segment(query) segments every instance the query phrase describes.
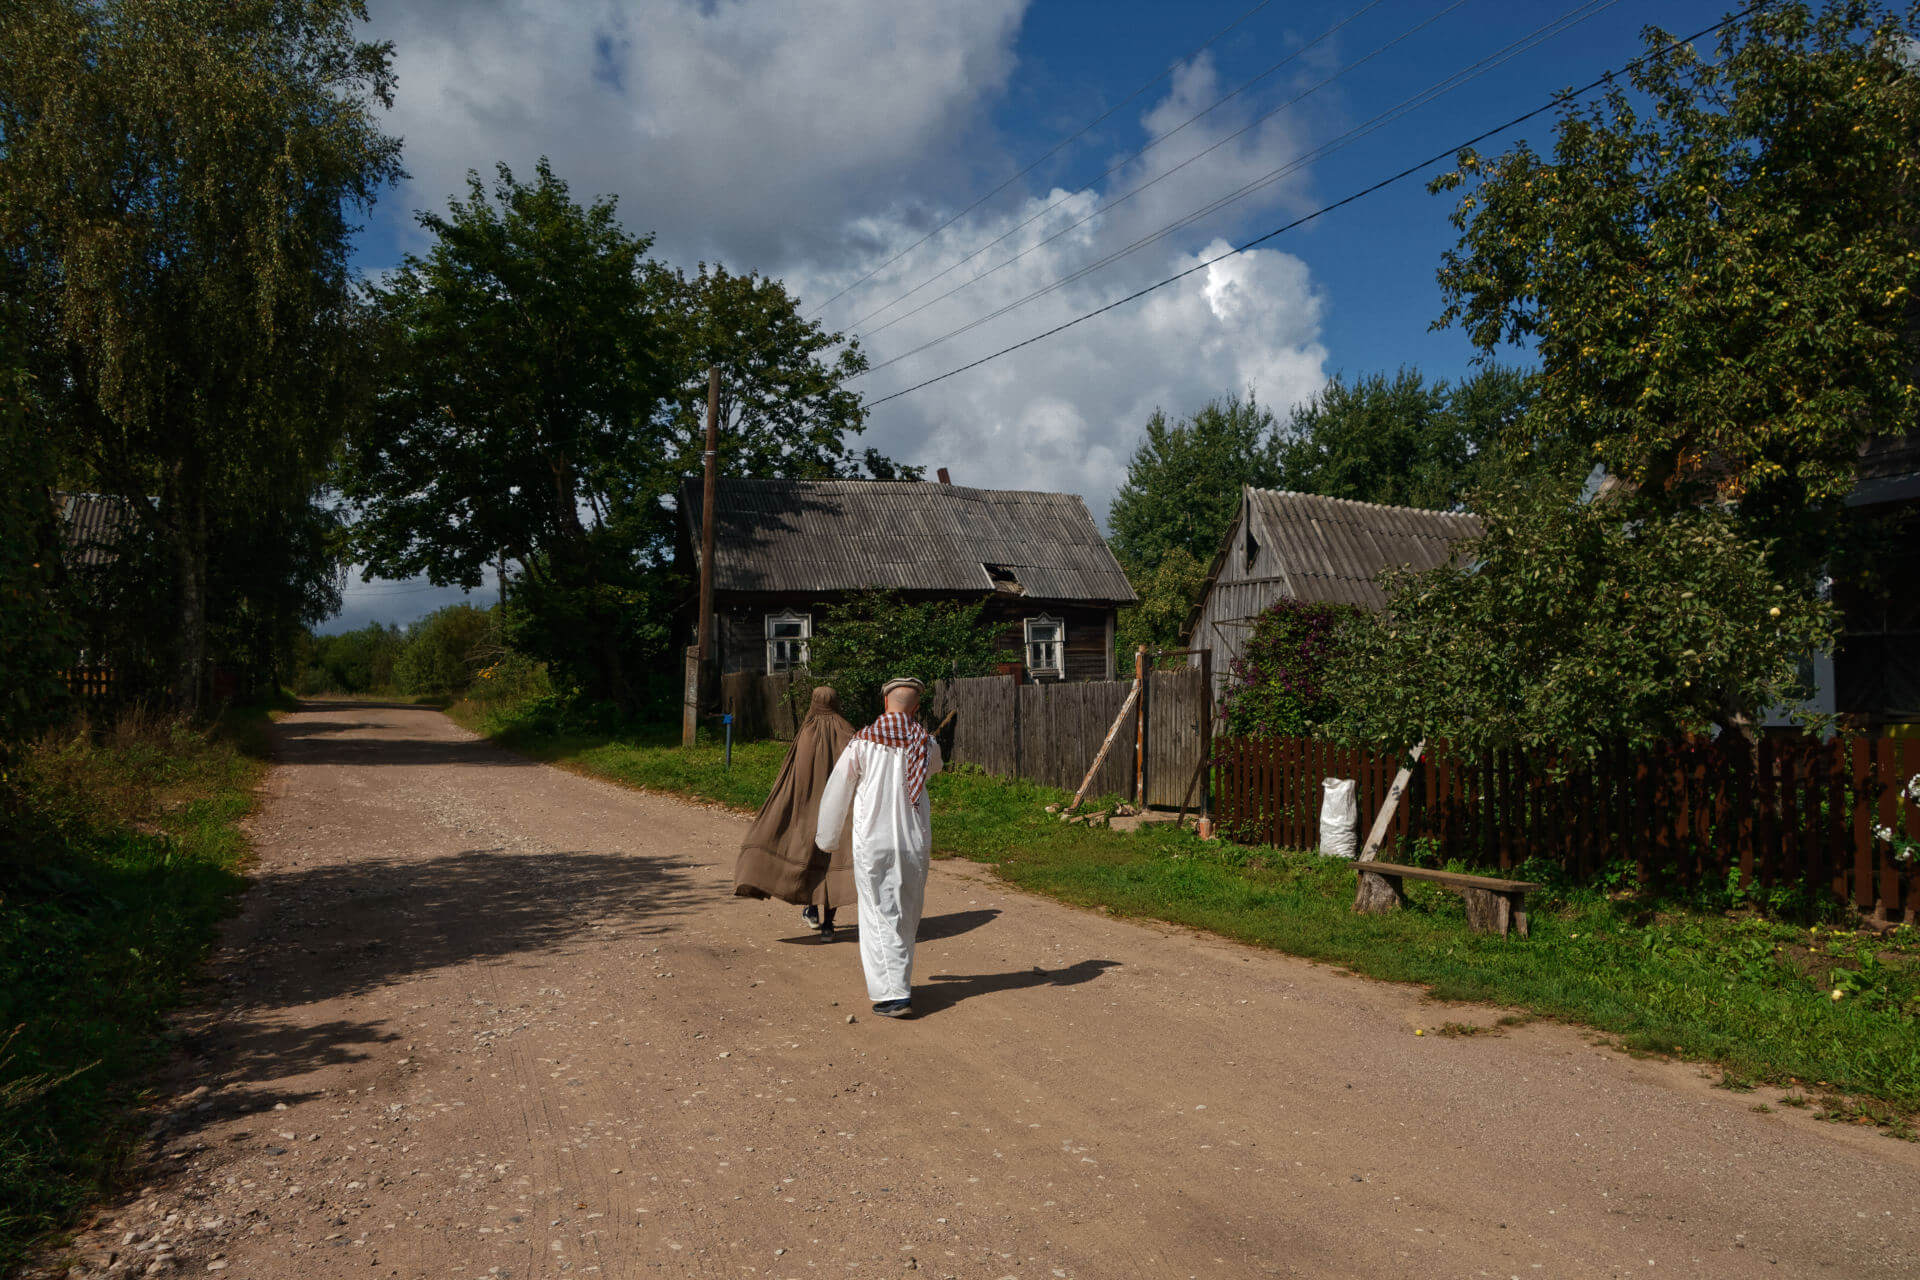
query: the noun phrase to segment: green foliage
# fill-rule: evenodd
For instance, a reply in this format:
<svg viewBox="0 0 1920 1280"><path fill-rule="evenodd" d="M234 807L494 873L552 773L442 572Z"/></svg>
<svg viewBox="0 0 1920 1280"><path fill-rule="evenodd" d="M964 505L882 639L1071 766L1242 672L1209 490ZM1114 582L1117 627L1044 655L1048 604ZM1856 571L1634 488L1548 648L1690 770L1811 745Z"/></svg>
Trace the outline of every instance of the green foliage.
<svg viewBox="0 0 1920 1280"><path fill-rule="evenodd" d="M1185 625L1204 588L1208 565L1182 547L1173 547L1151 568L1129 567L1128 575L1140 603L1120 610L1115 633L1122 662L1142 644L1151 649L1177 648Z"/></svg>
<svg viewBox="0 0 1920 1280"><path fill-rule="evenodd" d="M382 392L350 451L344 492L361 507L351 542L370 572L398 578L424 573L434 583L478 587L486 566L502 555L522 563L525 582L516 605L528 624L524 639L541 658L572 663L591 696L631 704L633 655L624 646L622 602L641 576L632 551L655 516L652 495L633 484L657 465L660 443L651 418L667 383L667 336L652 303L644 257L651 238L626 234L608 197L582 207L543 158L529 183L501 165L492 190L470 173L468 199L451 201L447 215L418 215L435 240L425 256L409 255L372 297L381 321Z"/></svg>
<svg viewBox="0 0 1920 1280"><path fill-rule="evenodd" d="M1729 513L1709 507L1642 523L1608 500L1583 505L1564 482L1536 481L1485 495L1483 536L1462 546L1460 563L1421 573L1392 572L1384 577L1393 601L1390 615L1351 626L1329 683L1342 737L1401 749L1423 739L1444 740L1468 756L1501 746L1581 753L1620 743L1645 744L1749 720L1764 709L1801 700L1799 659L1830 640L1833 612L1824 602L1779 587L1763 546L1747 539Z"/></svg>
<svg viewBox="0 0 1920 1280"><path fill-rule="evenodd" d="M486 568L503 554L515 560L569 553L592 526L635 517L626 500L629 477L646 471L658 443L648 421L664 382L660 349L666 339L653 313L643 268L650 237L629 235L619 226L612 197L581 206L544 159L527 183L502 164L492 190L471 172L467 200L452 200L446 215L422 211L417 218L434 241L424 257L410 254L371 294L380 322L381 389L366 427L353 442L345 493L362 507L353 529L354 549L374 571L396 578L425 573L436 583L478 587Z"/></svg>
<svg viewBox="0 0 1920 1280"><path fill-rule="evenodd" d="M12 1273L36 1237L71 1223L119 1177L147 1119L139 1111L144 1080L165 1062L165 1015L193 989L218 928L244 887L245 840L239 828L262 770L258 721L232 721L214 733L129 719L98 734L79 733L38 746L24 767L28 823L18 838L0 845L0 1181L0 1268Z"/></svg>
<svg viewBox="0 0 1920 1280"><path fill-rule="evenodd" d="M312 635L299 647L300 663L293 682L293 692L303 695L327 693L362 694L395 689L395 665L406 643L401 628L390 624L371 623L355 631L332 635Z"/></svg>
<svg viewBox="0 0 1920 1280"><path fill-rule="evenodd" d="M460 602L437 610L408 627L404 646L393 664L393 680L403 694L415 695L444 695L464 693L476 675L500 650L494 611Z"/></svg>
<svg viewBox="0 0 1920 1280"><path fill-rule="evenodd" d="M1312 737L1338 710L1327 686L1328 676L1340 657L1344 633L1362 614L1350 606L1282 598L1267 607L1255 620L1241 656L1233 662L1223 712L1225 733L1237 737Z"/></svg>
<svg viewBox="0 0 1920 1280"><path fill-rule="evenodd" d="M1444 380L1429 383L1415 370L1403 368L1391 377L1377 373L1349 382L1338 376L1292 411L1280 452L1276 488L1368 502L1441 510L1458 509L1470 494L1529 445L1520 432L1529 394L1527 377L1516 369L1494 365L1455 386ZM1561 471L1581 465L1577 448L1571 459L1554 459Z"/></svg>
<svg viewBox="0 0 1920 1280"><path fill-rule="evenodd" d="M701 263L693 276L655 263L649 271L655 310L666 326L671 373L660 411L664 433L657 477L649 482L655 494L673 494L681 476L702 472L710 367L720 368L719 461L722 475L764 478L826 479L858 475L863 466L873 478L918 480L922 469L901 465L871 450L856 455L849 441L864 428L865 410L860 395L844 385L869 367L859 343L808 319L781 281Z"/></svg>
<svg viewBox="0 0 1920 1280"><path fill-rule="evenodd" d="M1683 512L1718 500L1747 539L1766 545L1784 583L1809 591L1830 548L1863 441L1871 431L1904 431L1920 414L1914 305L1920 278L1920 85L1911 60L1920 14L1856 0L1767 4L1727 29L1713 58L1650 32L1650 57L1599 104L1563 108L1551 161L1522 146L1492 159L1467 151L1435 190L1465 189L1453 218L1463 235L1440 269L1446 323L1458 323L1484 352L1509 342L1532 344L1541 364L1532 412L1544 433L1576 442L1633 487L1651 513Z"/></svg>
<svg viewBox="0 0 1920 1280"><path fill-rule="evenodd" d="M25 403L26 373L19 365L11 327L0 327L0 455L8 458L8 482L0 492L0 828L5 828L14 797L10 794L15 753L64 713L65 689L58 673L74 659L74 635L60 600L60 540L52 497L54 458L50 440L28 420Z"/></svg>
<svg viewBox="0 0 1920 1280"><path fill-rule="evenodd" d="M827 608L810 646L810 673L837 690L848 718L858 724L876 716L880 708L879 688L886 680L901 676L918 678L930 686L942 679L990 675L1001 661L1017 660L1018 654L1005 652L994 629L981 620L986 602L916 601L888 593L870 593Z"/></svg>
<svg viewBox="0 0 1920 1280"><path fill-rule="evenodd" d="M357 373L357 338L349 262L354 219L399 172L398 141L379 132L373 113L390 102L389 49L354 38L365 12L358 0L29 0L0 10L0 240L6 265L0 284L25 310L38 405L69 450L62 463L87 488L126 497L171 560L173 686L182 705L197 705L207 670L210 610L259 614L250 634L290 638L303 590L278 590L297 559L270 542L311 503L340 432ZM272 569L275 591L261 590L248 565Z"/></svg>
<svg viewBox="0 0 1920 1280"><path fill-rule="evenodd" d="M724 474L762 477L913 473L870 451L856 459L846 441L861 429L865 410L843 383L866 367L857 345L805 318L781 282L705 266L689 277L646 258L652 238L623 230L610 197L581 206L544 159L528 183L502 165L490 191L476 173L445 215L420 215L435 241L425 256L409 256L373 297L381 322L383 392L351 450L344 490L362 509L351 542L372 573L473 586L501 555L520 564L507 638L550 667L557 682L630 716L670 692L679 675L669 650L686 567L671 565L680 478L702 468L709 365L722 369L720 466Z"/></svg>
<svg viewBox="0 0 1920 1280"><path fill-rule="evenodd" d="M1126 481L1115 496L1109 514L1110 542L1116 556L1131 574L1151 575L1176 547L1203 565L1211 563L1239 508L1242 486L1272 487L1278 482L1281 443L1272 413L1260 406L1251 393L1210 402L1188 419L1171 423L1159 409L1149 419L1141 442L1131 460Z"/></svg>

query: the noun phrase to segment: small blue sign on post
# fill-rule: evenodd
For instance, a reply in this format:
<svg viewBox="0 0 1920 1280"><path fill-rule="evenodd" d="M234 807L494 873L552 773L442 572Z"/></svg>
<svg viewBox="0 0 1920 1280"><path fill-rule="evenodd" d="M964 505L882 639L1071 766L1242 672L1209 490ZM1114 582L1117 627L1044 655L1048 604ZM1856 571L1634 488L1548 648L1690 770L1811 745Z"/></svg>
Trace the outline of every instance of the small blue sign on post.
<svg viewBox="0 0 1920 1280"><path fill-rule="evenodd" d="M725 730L725 770L730 773L733 717L732 713L726 713L721 716Z"/></svg>

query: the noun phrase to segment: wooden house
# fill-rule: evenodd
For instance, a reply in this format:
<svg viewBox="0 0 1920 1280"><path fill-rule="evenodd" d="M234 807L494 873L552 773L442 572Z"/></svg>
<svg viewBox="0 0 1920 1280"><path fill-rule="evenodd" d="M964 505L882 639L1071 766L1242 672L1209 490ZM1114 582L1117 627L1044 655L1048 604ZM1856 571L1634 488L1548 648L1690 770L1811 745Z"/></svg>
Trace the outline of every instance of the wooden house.
<svg viewBox="0 0 1920 1280"><path fill-rule="evenodd" d="M1290 492L1244 487L1240 510L1215 556L1202 593L1183 630L1182 647L1209 650L1216 679L1223 687L1244 648L1254 618L1279 598L1352 605L1377 611L1387 603L1374 578L1388 567L1432 568L1451 560L1456 542L1480 533L1480 521L1472 515L1383 505Z"/></svg>
<svg viewBox="0 0 1920 1280"><path fill-rule="evenodd" d="M1117 609L1137 600L1082 499L1070 494L981 489L927 482L722 479L717 488L714 569L714 629L718 672L781 672L806 666L811 642L829 607L867 592L888 591L913 600L987 601L985 612L1024 675L1036 681L1110 680L1115 674L1114 638ZM683 552L697 568L703 497L700 480L688 480L681 490Z"/></svg>

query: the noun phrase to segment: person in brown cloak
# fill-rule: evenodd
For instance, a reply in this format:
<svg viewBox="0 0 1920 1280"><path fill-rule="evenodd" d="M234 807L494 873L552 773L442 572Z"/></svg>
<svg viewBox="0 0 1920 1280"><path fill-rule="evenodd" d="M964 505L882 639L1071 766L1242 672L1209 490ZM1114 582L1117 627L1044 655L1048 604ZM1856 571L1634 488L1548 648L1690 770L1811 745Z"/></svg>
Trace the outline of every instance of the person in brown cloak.
<svg viewBox="0 0 1920 1280"><path fill-rule="evenodd" d="M735 869L735 895L745 897L772 898L803 905L803 922L819 932L823 941L834 941L836 908L855 901L850 849L826 852L815 845L818 808L830 775L855 732L841 713L837 694L828 686L814 688L811 705L767 799L746 836Z"/></svg>

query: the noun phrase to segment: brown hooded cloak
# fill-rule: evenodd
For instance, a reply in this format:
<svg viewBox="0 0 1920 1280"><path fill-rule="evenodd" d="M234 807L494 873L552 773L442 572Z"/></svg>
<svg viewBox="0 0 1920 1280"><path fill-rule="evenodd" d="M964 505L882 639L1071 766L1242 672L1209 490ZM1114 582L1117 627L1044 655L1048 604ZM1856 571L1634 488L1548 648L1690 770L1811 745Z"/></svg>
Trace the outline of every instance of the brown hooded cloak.
<svg viewBox="0 0 1920 1280"><path fill-rule="evenodd" d="M832 771L855 731L840 713L838 697L830 687L814 688L811 705L767 800L747 834L736 865L735 895L758 898L771 897L797 904L837 908L855 903L850 850L844 848L830 855L813 845L820 802Z"/></svg>

